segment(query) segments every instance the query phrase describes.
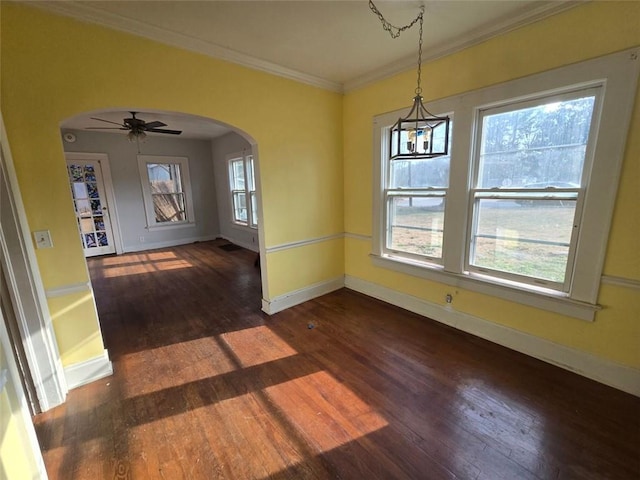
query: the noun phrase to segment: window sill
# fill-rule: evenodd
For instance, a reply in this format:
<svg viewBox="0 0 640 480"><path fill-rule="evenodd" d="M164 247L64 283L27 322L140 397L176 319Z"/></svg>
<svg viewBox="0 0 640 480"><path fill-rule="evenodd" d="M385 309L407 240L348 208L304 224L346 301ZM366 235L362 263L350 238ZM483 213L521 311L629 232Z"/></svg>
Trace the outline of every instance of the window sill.
<svg viewBox="0 0 640 480"><path fill-rule="evenodd" d="M183 223L163 224L158 224L145 227L149 231L155 231L170 230L184 228L192 228L196 226L196 222L181 222Z"/></svg>
<svg viewBox="0 0 640 480"><path fill-rule="evenodd" d="M237 222L232 222L232 227L238 230L248 231L252 232L256 232L257 231L257 227L253 227L246 224L239 223Z"/></svg>
<svg viewBox="0 0 640 480"><path fill-rule="evenodd" d="M409 275L430 280L475 292L489 295L503 299L583 320L588 321L594 321L595 313L602 308L598 305L573 300L563 294L557 294L544 290L526 289L490 281L470 274L460 274L448 272L436 267L431 267L424 264L396 257L370 254L372 262L375 266L392 270Z"/></svg>

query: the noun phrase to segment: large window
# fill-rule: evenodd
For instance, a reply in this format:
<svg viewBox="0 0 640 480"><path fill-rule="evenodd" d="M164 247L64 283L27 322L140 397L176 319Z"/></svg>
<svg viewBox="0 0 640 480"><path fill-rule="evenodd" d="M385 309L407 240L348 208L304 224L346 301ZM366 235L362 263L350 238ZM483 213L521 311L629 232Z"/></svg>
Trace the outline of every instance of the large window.
<svg viewBox="0 0 640 480"><path fill-rule="evenodd" d="M375 163L373 262L380 266L586 319L593 319L608 235L638 74L638 61L631 52L624 52L435 102L428 106L430 111L453 117L450 156L423 160L390 160L388 148L389 128L404 111L378 116L374 121L374 135L380 146Z"/></svg>
<svg viewBox="0 0 640 480"><path fill-rule="evenodd" d="M436 158L416 160L398 159L388 161L388 181L385 192L387 226L386 249L409 257L426 258L435 263L441 263L443 242L444 216L447 192L449 184L449 169L450 157L441 156Z"/></svg>
<svg viewBox="0 0 640 480"><path fill-rule="evenodd" d="M139 167L143 189L145 208L148 227L176 226L193 223L193 213L188 165L188 159L183 157L166 157L138 155Z"/></svg>
<svg viewBox="0 0 640 480"><path fill-rule="evenodd" d="M560 96L547 96L527 102L517 102L481 110L477 116L478 142L472 164L474 181L470 193L472 207L469 248L466 265L469 271L475 271L506 279L545 286L556 290L569 291L572 268L570 257L574 251L581 221L581 211L577 208L581 197L587 147L595 142L594 135L590 135L596 98L602 94L601 88L574 91Z"/></svg>
<svg viewBox="0 0 640 480"><path fill-rule="evenodd" d="M253 155L239 155L228 159L230 189L233 221L238 224L257 228L258 217L257 214L257 207L256 188Z"/></svg>

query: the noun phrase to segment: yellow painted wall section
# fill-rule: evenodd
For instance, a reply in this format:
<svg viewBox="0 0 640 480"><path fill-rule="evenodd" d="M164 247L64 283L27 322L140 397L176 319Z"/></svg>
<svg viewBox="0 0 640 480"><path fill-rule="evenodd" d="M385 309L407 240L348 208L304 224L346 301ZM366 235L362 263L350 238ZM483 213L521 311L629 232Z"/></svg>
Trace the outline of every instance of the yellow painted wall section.
<svg viewBox="0 0 640 480"><path fill-rule="evenodd" d="M101 356L104 349L100 328L95 329L95 320L97 316L94 298L91 292L87 290L86 292L80 292L59 297L49 298L47 301L61 357L62 364L66 367L85 360Z"/></svg>
<svg viewBox="0 0 640 480"><path fill-rule="evenodd" d="M448 97L640 45L640 2L590 2L457 53L423 65L423 85L426 100ZM574 319L460 289L455 301L457 310L500 324L627 366L640 368L640 296L635 289L603 284L598 301L603 307L592 323ZM345 231L351 233L368 236L372 234L372 160L372 120L375 115L410 106L415 82L415 71L410 71L346 94L344 108ZM640 98L636 98L605 264L605 274L640 281L640 218L637 214L640 184ZM444 303L444 294L452 289L448 286L373 267L367 255L372 251L370 242L348 237L345 241L345 273L438 304Z"/></svg>
<svg viewBox="0 0 640 480"><path fill-rule="evenodd" d="M18 398L13 384L10 380L0 392L0 479L32 479L39 478L39 471L28 438L22 415L20 414ZM7 360L0 344L0 371L7 368ZM1 316L0 321L4 321Z"/></svg>
<svg viewBox="0 0 640 480"><path fill-rule="evenodd" d="M87 273L75 222L59 131L60 122L79 113L107 108L128 108L184 112L218 120L246 132L257 142L264 218L264 239L267 246L333 235L343 231L342 95L175 48L141 38L51 14L29 6L4 2L0 5L2 38L0 57L2 72L1 98L3 115L31 231L45 228L51 231L55 248L37 251L38 262L46 289L87 282ZM60 297L49 305L60 314L55 323L62 356L68 361L92 358L95 354L99 329L97 318L80 317L72 297ZM267 272L268 291L285 291L290 280L272 259L273 272ZM298 269L311 271L306 280L312 283L323 282L323 271L314 267L315 258L299 258ZM84 348L77 350L83 339L77 338L77 331L84 331ZM330 264L343 261L341 251L339 257L327 259Z"/></svg>
<svg viewBox="0 0 640 480"><path fill-rule="evenodd" d="M268 257L268 265L269 271L282 278L282 282L278 282L278 288L274 291L270 291L272 298L318 283L317 279L330 280L344 276L344 240L340 238L271 253Z"/></svg>

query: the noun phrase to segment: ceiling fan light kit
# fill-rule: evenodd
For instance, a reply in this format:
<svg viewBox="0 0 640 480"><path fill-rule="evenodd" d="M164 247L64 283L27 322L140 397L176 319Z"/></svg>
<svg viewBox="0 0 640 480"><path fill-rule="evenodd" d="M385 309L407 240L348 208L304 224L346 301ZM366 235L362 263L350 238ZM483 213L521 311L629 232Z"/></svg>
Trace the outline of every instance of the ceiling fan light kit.
<svg viewBox="0 0 640 480"><path fill-rule="evenodd" d="M136 117L137 113L132 111L130 118L124 118L122 124L108 120L94 117L91 117L91 119L119 126L117 127L87 127L87 129L108 130L128 130L127 137L129 141L139 143L140 141L144 142L147 137L147 132L175 135L180 135L183 131L158 128L167 126L166 124L160 121L155 121L147 122Z"/></svg>

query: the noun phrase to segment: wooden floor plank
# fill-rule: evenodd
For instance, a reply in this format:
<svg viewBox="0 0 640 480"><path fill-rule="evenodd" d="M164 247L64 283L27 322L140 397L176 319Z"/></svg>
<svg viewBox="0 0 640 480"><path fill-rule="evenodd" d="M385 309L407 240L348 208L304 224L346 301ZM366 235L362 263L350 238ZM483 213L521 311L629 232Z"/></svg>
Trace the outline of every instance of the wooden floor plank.
<svg viewBox="0 0 640 480"><path fill-rule="evenodd" d="M253 264L256 255L246 250L226 251L218 247L226 242L220 240L170 248L88 260L105 342L114 365L113 376L70 391L66 404L35 417L36 429L50 479L327 479L592 479L640 479L640 399L354 292L343 289L269 317L260 311L260 274Z"/></svg>

